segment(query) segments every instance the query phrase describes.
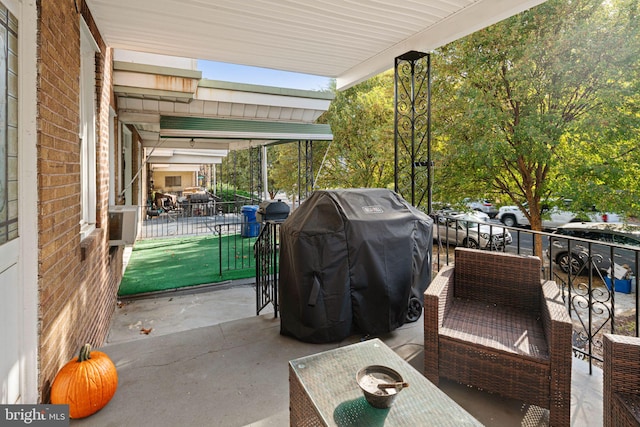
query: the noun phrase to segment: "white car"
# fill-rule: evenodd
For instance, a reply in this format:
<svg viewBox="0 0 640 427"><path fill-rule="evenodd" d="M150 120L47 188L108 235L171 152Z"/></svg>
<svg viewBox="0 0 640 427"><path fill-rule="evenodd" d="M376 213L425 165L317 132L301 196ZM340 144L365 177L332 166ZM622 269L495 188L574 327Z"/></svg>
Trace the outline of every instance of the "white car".
<svg viewBox="0 0 640 427"><path fill-rule="evenodd" d="M472 200L467 198L463 200L463 203L469 208L475 211L483 212L492 218L495 217L498 211L494 204L490 201L486 199Z"/></svg>
<svg viewBox="0 0 640 427"><path fill-rule="evenodd" d="M455 216L466 215L470 220L480 222L490 222L491 220L490 216L482 211L478 211L474 210L466 212L466 211L453 210L452 208L446 208L440 210L434 211L433 216L447 216L451 217Z"/></svg>
<svg viewBox="0 0 640 427"><path fill-rule="evenodd" d="M543 212L542 223L543 228L548 229L554 229L565 224L573 222L604 222L617 223L622 221L621 217L614 213L599 213L594 211L586 213L575 213L555 206ZM496 218L508 227L521 226L529 226L530 224L524 213L516 206L502 206L498 211Z"/></svg>
<svg viewBox="0 0 640 427"><path fill-rule="evenodd" d="M500 226L496 226L485 222L479 219L478 215L466 214L459 214L450 216L446 215L440 215L434 214L434 228L433 237L434 241L472 248L489 249L500 249L512 243L512 236L508 230Z"/></svg>

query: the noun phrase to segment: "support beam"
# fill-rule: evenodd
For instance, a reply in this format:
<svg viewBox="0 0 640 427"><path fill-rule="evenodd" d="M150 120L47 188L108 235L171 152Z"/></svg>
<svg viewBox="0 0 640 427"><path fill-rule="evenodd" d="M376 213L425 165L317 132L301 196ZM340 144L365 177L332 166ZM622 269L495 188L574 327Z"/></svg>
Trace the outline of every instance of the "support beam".
<svg viewBox="0 0 640 427"><path fill-rule="evenodd" d="M267 148L267 147L262 145L262 179L264 191L263 200L269 200L268 172Z"/></svg>
<svg viewBox="0 0 640 427"><path fill-rule="evenodd" d="M150 149L156 147L165 149L183 149L206 150L229 150L230 146L230 143L226 141L204 140L195 139L192 146L190 139L165 139L157 140L143 139L142 142L143 147Z"/></svg>
<svg viewBox="0 0 640 427"><path fill-rule="evenodd" d="M136 112L124 111L120 110L118 113L118 118L122 123L131 124L157 125L157 132L159 135L160 129L160 114L156 113Z"/></svg>
<svg viewBox="0 0 640 427"><path fill-rule="evenodd" d="M426 205L427 211L431 211L432 178L431 174L432 168L430 130L430 98L431 94L430 81L430 54L411 50L395 59L395 77L394 81L395 91L394 156L394 189L414 206Z"/></svg>
<svg viewBox="0 0 640 427"><path fill-rule="evenodd" d="M222 163L222 157L212 156L200 156L184 155L162 156L158 156L152 155L147 158L147 163L176 164L207 164Z"/></svg>

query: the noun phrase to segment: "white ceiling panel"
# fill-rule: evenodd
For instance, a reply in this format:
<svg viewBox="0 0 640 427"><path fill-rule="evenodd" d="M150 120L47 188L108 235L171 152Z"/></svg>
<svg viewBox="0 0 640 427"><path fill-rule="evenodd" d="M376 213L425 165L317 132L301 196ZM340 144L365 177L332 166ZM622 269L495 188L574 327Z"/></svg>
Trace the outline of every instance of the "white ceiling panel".
<svg viewBox="0 0 640 427"><path fill-rule="evenodd" d="M210 60L325 76L336 78L339 88L345 88L392 67L394 58L411 50L427 52L540 3L545 0L246 0L86 0L105 41L110 47L167 55Z"/></svg>

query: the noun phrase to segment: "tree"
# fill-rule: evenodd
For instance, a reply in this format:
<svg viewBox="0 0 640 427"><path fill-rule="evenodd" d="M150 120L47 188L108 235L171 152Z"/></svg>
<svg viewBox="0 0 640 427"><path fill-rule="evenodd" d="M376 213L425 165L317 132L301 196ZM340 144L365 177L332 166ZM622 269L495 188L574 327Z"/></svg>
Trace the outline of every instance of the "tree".
<svg viewBox="0 0 640 427"><path fill-rule="evenodd" d="M393 72L388 71L344 91L337 92L327 112L322 115L318 122L330 124L334 139L328 152L316 185L325 188L350 187L354 188L373 187L384 188L393 184L393 117L394 113L393 106L394 99L393 90Z"/></svg>
<svg viewBox="0 0 640 427"><path fill-rule="evenodd" d="M240 190L247 194L253 193L253 196L261 196L258 191L262 178L259 174L259 147L255 147L250 149L236 150L229 152L218 167L218 184L221 188L232 189L237 192Z"/></svg>
<svg viewBox="0 0 640 427"><path fill-rule="evenodd" d="M307 184L310 184L312 180L307 181L305 174L305 169L306 163L304 158L305 150L304 142L289 142L269 147L268 154L269 188L285 191L292 199L296 198L299 192L304 195ZM311 148L310 157L312 164L311 170L314 171L314 180L317 172L320 167L325 153L330 143L327 141L312 141Z"/></svg>
<svg viewBox="0 0 640 427"><path fill-rule="evenodd" d="M541 230L542 201L571 195L581 205L593 202L591 189L605 179L619 177L609 181L609 192L628 191L623 173L611 169L606 173L597 154L613 153L609 160L629 154L638 137L637 90L635 97L630 85L637 84L638 47L637 20L638 3L634 0L606 2L598 0L550 1L448 45L436 52L434 59L433 105L434 147L436 162L434 194L483 195L489 192L508 198L525 212L534 230ZM578 180L575 174L591 171L586 179ZM635 116L630 110L633 99L637 103ZM625 208L619 204L607 203L607 207ZM593 119L606 117L609 123ZM632 171L629 164L620 170ZM627 72L630 65L635 71Z"/></svg>
<svg viewBox="0 0 640 427"><path fill-rule="evenodd" d="M334 81L333 88L336 95L328 110L318 119L318 123L326 123L331 125L334 141L313 141L312 149L314 189L321 188L344 188L387 187L393 184L393 72L385 72L344 91L336 91ZM271 183L293 195L298 193L298 175L304 177L304 163L298 168L299 153L297 144L289 143L273 147L273 152L269 154L270 164L269 178ZM301 186L307 185L302 177Z"/></svg>
<svg viewBox="0 0 640 427"><path fill-rule="evenodd" d="M616 66L608 76L609 80L599 90L600 107L598 113L592 115L570 134L565 136L564 150L560 152L565 172L556 177L562 191L568 194L576 194L578 199L586 200L590 198L598 200L598 207L604 211L619 210L623 206L628 216L638 216L640 212L640 119L640 38L638 8L637 1L615 2L616 6L607 35L621 44L603 58ZM579 186L572 177L581 177Z"/></svg>

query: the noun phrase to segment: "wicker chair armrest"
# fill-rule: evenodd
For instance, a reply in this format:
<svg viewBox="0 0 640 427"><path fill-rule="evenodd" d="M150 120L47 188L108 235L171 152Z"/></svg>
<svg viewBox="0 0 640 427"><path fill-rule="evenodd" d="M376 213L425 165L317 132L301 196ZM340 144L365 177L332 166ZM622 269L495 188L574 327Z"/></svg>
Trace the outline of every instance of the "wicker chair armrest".
<svg viewBox="0 0 640 427"><path fill-rule="evenodd" d="M570 416L572 355L572 334L573 326L567 310L563 302L561 292L555 281L543 280L541 284L542 288L541 315L549 352L550 362L550 419L551 425L569 425Z"/></svg>
<svg viewBox="0 0 640 427"><path fill-rule="evenodd" d="M610 334L605 334L604 339L604 368L606 373L609 367L609 378L611 382L609 386L613 392L640 394L640 338Z"/></svg>
<svg viewBox="0 0 640 427"><path fill-rule="evenodd" d="M559 348L562 347L566 351L568 360L571 360L571 356L572 342L571 337L573 333L573 325L566 308L562 300L562 294L557 284L552 280L542 280L542 294L541 311L543 326L549 347Z"/></svg>
<svg viewBox="0 0 640 427"><path fill-rule="evenodd" d="M453 286L454 270L453 266L443 267L427 288L424 294L424 312L423 316L424 324L424 358L425 362L424 373L425 377L437 385L439 381L439 330L445 315L453 300Z"/></svg>
<svg viewBox="0 0 640 427"><path fill-rule="evenodd" d="M454 287L453 283L454 279L454 266L444 266L439 272L428 287L424 293L425 305L429 302L434 308L437 307L438 318L437 326L443 325L442 324L447 312L453 301Z"/></svg>
<svg viewBox="0 0 640 427"><path fill-rule="evenodd" d="M603 427L617 427L618 421L614 420L622 413L627 410L620 405L616 395L622 393L639 395L640 386L640 338L609 334L604 334L603 340Z"/></svg>

